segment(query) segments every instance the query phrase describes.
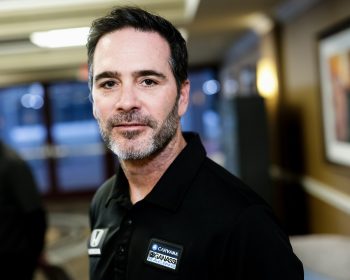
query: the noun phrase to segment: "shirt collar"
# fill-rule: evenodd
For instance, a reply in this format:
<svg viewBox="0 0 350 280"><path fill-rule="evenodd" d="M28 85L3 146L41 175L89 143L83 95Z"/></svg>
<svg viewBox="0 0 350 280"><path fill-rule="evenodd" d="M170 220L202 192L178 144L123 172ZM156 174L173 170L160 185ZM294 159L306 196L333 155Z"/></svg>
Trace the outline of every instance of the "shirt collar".
<svg viewBox="0 0 350 280"><path fill-rule="evenodd" d="M118 170L117 168L116 178L112 184L114 184L113 185L108 196L106 201L105 206L108 207L108 205L112 199L115 199L117 203L127 206L131 206L129 191L128 187L129 185L126 177L122 169L119 164Z"/></svg>
<svg viewBox="0 0 350 280"><path fill-rule="evenodd" d="M202 163L206 156L206 152L197 133L189 132L182 133L187 143L187 144L166 171L149 194L144 199L144 200L168 209L175 211L181 203L186 192L197 173ZM119 167L117 173L117 178L106 202L106 207L111 199L116 199L121 204L126 198L130 204L130 199L127 179L121 167Z"/></svg>

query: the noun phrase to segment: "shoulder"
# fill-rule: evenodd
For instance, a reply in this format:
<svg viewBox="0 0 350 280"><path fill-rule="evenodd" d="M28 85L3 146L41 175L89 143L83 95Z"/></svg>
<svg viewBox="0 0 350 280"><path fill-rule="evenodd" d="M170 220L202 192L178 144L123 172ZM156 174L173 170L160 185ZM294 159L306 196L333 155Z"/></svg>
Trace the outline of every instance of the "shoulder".
<svg viewBox="0 0 350 280"><path fill-rule="evenodd" d="M243 182L243 181L220 165L216 163L212 160L208 158L206 158L198 175L197 179L202 188L208 192L212 197L218 197L219 200L241 208L245 208L254 205L266 205L266 202L249 186Z"/></svg>
<svg viewBox="0 0 350 280"><path fill-rule="evenodd" d="M213 206L220 215L216 216L218 220L220 216L232 223L233 228L237 235L242 229L242 235L249 235L253 236L259 231L261 235L266 234L266 237L271 237L270 233L272 229L276 233L283 238L287 246L289 246L285 230L276 216L271 206L267 203L247 185L237 177L229 172L221 166L209 159L207 159L203 167L202 178L206 182L204 188L208 193Z"/></svg>
<svg viewBox="0 0 350 280"><path fill-rule="evenodd" d="M26 162L19 155L16 151L4 145L1 145L0 150L0 156L2 168L11 169L23 169L28 168L28 166Z"/></svg>

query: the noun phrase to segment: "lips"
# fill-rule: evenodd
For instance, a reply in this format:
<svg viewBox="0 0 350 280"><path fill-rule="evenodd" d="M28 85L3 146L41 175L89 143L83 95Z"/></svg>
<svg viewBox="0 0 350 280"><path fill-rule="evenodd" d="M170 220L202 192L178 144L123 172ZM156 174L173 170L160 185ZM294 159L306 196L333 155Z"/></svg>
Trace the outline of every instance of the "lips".
<svg viewBox="0 0 350 280"><path fill-rule="evenodd" d="M126 133L133 133L134 136L134 132L135 133L139 134L142 131L147 127L147 125L140 123L122 123L114 126L112 127L121 133L123 134Z"/></svg>
<svg viewBox="0 0 350 280"><path fill-rule="evenodd" d="M119 129L139 129L147 126L146 124L140 123L123 123L119 124L112 126Z"/></svg>
<svg viewBox="0 0 350 280"><path fill-rule="evenodd" d="M128 112L126 113L121 113L117 115L115 115L108 120L107 123L110 129L115 127L118 128L138 128L145 127L147 126L151 128L155 128L157 126L157 122L148 116L144 116L137 112Z"/></svg>
<svg viewBox="0 0 350 280"><path fill-rule="evenodd" d="M140 123L120 123L122 124L117 124L113 126L120 127L126 127L141 126L146 126L146 124Z"/></svg>

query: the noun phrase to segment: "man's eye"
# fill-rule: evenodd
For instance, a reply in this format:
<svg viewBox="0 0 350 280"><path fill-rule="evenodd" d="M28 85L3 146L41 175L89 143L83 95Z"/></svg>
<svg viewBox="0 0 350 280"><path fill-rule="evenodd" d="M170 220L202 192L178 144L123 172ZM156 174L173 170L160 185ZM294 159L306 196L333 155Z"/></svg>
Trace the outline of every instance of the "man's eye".
<svg viewBox="0 0 350 280"><path fill-rule="evenodd" d="M116 82L112 81L107 81L103 83L102 82L101 87L109 89L113 87L114 85L115 87Z"/></svg>
<svg viewBox="0 0 350 280"><path fill-rule="evenodd" d="M156 82L151 79L146 79L142 81L142 84L149 87L150 86L152 86L156 84Z"/></svg>

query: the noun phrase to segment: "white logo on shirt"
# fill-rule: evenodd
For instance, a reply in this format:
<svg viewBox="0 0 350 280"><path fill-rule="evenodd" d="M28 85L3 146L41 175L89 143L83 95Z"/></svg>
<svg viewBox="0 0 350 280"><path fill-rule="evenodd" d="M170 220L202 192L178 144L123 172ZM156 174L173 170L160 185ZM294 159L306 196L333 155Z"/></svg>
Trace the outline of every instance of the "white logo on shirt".
<svg viewBox="0 0 350 280"><path fill-rule="evenodd" d="M99 244L103 236L104 232L104 230L102 229L97 229L93 230L93 231L91 235L90 242L90 246L93 247L97 247Z"/></svg>
<svg viewBox="0 0 350 280"><path fill-rule="evenodd" d="M89 243L88 244L88 251L89 255L101 255L102 247L105 238L108 230L108 228L104 228L106 229L94 229L91 234Z"/></svg>

